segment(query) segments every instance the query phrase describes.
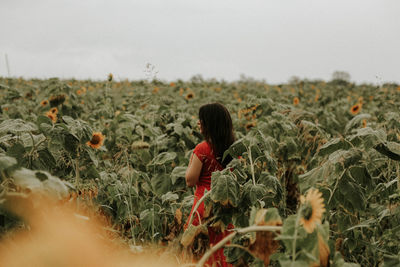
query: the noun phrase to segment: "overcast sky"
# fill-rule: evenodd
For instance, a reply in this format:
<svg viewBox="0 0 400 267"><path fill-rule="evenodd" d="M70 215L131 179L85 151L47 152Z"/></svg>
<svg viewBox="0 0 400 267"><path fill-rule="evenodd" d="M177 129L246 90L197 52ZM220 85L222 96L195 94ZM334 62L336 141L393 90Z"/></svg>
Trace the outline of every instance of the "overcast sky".
<svg viewBox="0 0 400 267"><path fill-rule="evenodd" d="M8 57L12 76L48 78L47 77L104 79L110 71L118 78L140 79L146 78L145 67L150 62L158 72L156 77L164 80L187 79L199 73L204 77L231 80L239 79L241 74L273 83L286 82L292 75L312 79L318 78L329 80L333 71L342 70L350 73L353 81L378 83L392 81L400 83L400 0L198 0L107 0L0 0L0 76L7 76L5 53Z"/></svg>

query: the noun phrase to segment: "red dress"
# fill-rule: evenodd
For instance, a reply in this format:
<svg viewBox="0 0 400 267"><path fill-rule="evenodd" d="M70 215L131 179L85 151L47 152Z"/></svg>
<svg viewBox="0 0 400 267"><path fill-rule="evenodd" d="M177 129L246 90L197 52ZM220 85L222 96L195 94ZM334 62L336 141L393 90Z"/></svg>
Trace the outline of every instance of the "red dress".
<svg viewBox="0 0 400 267"><path fill-rule="evenodd" d="M196 204L201 198L204 194L205 189L210 190L211 186L211 176L212 172L216 171L220 171L224 169L222 165L216 160L211 147L208 142L204 141L202 143L198 144L195 148L193 152L199 159L203 163L202 168L199 179L196 185L196 188L194 196L194 201L188 220L185 225L185 229L187 228L189 221L190 217L194 216L192 225L199 225L199 216L202 221L204 212L204 201L200 204L196 212L196 214L192 214L194 208ZM207 262L211 267L213 263L217 266L233 266L227 263L225 257L223 253L223 248L221 248L211 256ZM220 241L231 232L226 231L222 233L216 233L213 229L209 227L208 230L209 237L210 247L214 245ZM234 226L231 225L227 228L231 228Z"/></svg>

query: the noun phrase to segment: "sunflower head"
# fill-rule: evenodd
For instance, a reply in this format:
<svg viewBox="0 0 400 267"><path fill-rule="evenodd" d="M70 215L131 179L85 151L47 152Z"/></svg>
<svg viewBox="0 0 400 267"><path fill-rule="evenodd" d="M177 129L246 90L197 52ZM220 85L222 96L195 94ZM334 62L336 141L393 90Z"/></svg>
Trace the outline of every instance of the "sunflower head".
<svg viewBox="0 0 400 267"><path fill-rule="evenodd" d="M301 213L300 223L308 233L312 233L315 228L317 223L321 223L322 214L325 212L324 203L323 204L324 199L322 197L322 193L315 189L310 189L305 197L303 195L300 199L302 204Z"/></svg>
<svg viewBox="0 0 400 267"><path fill-rule="evenodd" d="M77 90L76 91L77 96L78 95L82 95L83 94L83 90L79 89Z"/></svg>
<svg viewBox="0 0 400 267"><path fill-rule="evenodd" d="M184 89L182 88L180 88L179 93L180 96L182 96L184 92Z"/></svg>
<svg viewBox="0 0 400 267"><path fill-rule="evenodd" d="M250 122L246 124L245 127L247 131L248 131L252 128L256 126L256 123L254 122Z"/></svg>
<svg viewBox="0 0 400 267"><path fill-rule="evenodd" d="M58 114L58 110L57 107L54 107L50 109L49 112L53 114L57 114L56 115Z"/></svg>
<svg viewBox="0 0 400 267"><path fill-rule="evenodd" d="M194 94L195 93L191 92L187 94L185 98L188 100L190 100L194 98Z"/></svg>
<svg viewBox="0 0 400 267"><path fill-rule="evenodd" d="M154 94L158 93L159 91L159 87L154 87L153 91L151 92Z"/></svg>
<svg viewBox="0 0 400 267"><path fill-rule="evenodd" d="M61 104L63 104L66 99L66 96L62 94L62 95L51 96L49 100L51 106L57 106Z"/></svg>
<svg viewBox="0 0 400 267"><path fill-rule="evenodd" d="M300 101L298 97L294 97L293 101L293 105L298 105Z"/></svg>
<svg viewBox="0 0 400 267"><path fill-rule="evenodd" d="M173 82L171 82L170 85L170 87L175 87L176 84Z"/></svg>
<svg viewBox="0 0 400 267"><path fill-rule="evenodd" d="M108 75L108 80L110 83L113 79L113 75L114 74L110 73Z"/></svg>
<svg viewBox="0 0 400 267"><path fill-rule="evenodd" d="M49 103L49 101L48 100L45 100L41 101L40 105L43 107L47 106Z"/></svg>
<svg viewBox="0 0 400 267"><path fill-rule="evenodd" d="M103 144L105 137L101 132L95 132L92 134L92 138L87 143L87 145L95 149L96 149L100 148Z"/></svg>
<svg viewBox="0 0 400 267"><path fill-rule="evenodd" d="M350 110L351 114L355 115L359 113L361 110L362 104L360 103L356 103L358 104L353 105Z"/></svg>
<svg viewBox="0 0 400 267"><path fill-rule="evenodd" d="M51 110L47 112L46 113L45 115L49 118L50 118L53 123L56 123L57 121L57 113L55 113L51 112Z"/></svg>

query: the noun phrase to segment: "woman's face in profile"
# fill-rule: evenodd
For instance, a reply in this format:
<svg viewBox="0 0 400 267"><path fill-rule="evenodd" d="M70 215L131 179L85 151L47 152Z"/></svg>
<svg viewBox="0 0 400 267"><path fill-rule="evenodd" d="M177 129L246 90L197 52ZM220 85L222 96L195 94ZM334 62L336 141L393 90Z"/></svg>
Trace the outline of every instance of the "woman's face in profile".
<svg viewBox="0 0 400 267"><path fill-rule="evenodd" d="M201 134L203 134L203 127L200 120L197 121L197 126L200 130Z"/></svg>

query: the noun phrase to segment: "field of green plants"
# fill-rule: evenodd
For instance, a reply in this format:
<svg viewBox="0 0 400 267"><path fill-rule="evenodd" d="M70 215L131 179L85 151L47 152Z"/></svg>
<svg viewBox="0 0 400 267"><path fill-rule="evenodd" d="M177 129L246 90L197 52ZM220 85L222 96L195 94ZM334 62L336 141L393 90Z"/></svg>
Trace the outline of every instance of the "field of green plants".
<svg viewBox="0 0 400 267"><path fill-rule="evenodd" d="M111 75L103 81L86 81L51 79L45 80L0 78L0 206L11 198L24 197L32 192L46 192L53 195L66 205L73 203L80 210L86 205L96 208L96 216L100 217L133 248L155 243L186 257L192 257L201 264L204 252L208 255L214 249L207 247L207 225L223 231L231 221L236 228L225 247L226 260L238 266L379 266L400 266L400 86L395 84L358 85L341 80L327 82L300 80L285 84L273 85L251 79L229 82L194 77L188 81L115 81ZM192 149L203 140L197 125L199 106L213 102L222 102L231 113L237 141L227 151L234 159L226 170L213 173L211 191L203 198L208 216L199 227L190 226L184 233L183 226L187 220L193 201L193 189L186 187L184 177ZM2 207L0 211L0 232L3 236L24 225L23 221ZM318 190L313 199L309 189Z"/></svg>

